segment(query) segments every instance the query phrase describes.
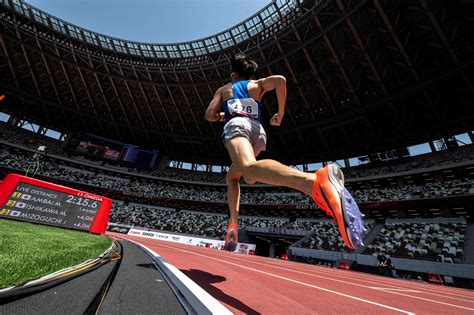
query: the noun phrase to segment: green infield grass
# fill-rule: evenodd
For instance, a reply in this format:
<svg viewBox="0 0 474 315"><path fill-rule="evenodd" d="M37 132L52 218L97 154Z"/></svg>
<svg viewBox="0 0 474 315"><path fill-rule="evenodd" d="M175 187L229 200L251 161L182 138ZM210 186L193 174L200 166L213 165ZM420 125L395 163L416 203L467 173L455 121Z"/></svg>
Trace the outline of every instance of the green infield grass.
<svg viewBox="0 0 474 315"><path fill-rule="evenodd" d="M55 227L40 225L0 218L0 288L16 285L57 271L61 269L79 264L87 260L98 256L111 246L112 240L105 236L94 235L84 232L71 230Z"/></svg>

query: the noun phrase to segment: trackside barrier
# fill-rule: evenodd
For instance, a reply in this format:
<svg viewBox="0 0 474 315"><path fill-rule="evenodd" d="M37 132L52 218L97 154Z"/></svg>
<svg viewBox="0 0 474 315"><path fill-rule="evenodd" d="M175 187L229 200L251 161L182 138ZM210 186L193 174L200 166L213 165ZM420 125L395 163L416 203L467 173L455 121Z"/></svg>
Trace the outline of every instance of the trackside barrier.
<svg viewBox="0 0 474 315"><path fill-rule="evenodd" d="M158 254L149 248L137 242L130 240L128 240L136 245L146 252L151 258L157 268L171 287L178 299L186 310L188 314L216 314L223 315L232 314L232 312L194 282L177 268L171 264Z"/></svg>
<svg viewBox="0 0 474 315"><path fill-rule="evenodd" d="M217 249L223 249L224 241L220 240L202 238L184 235L171 234L167 233L135 229L132 228L128 231L128 235L133 236L143 237L156 239L166 241L184 244ZM238 243L235 252L246 254L254 254L256 248L256 244Z"/></svg>
<svg viewBox="0 0 474 315"><path fill-rule="evenodd" d="M446 276L456 277L470 279L474 279L474 264L455 264L421 260L391 257L392 262L397 270L401 270L425 273L431 273ZM377 258L372 255L365 255L357 253L348 253L327 251L289 246L289 252L292 256L309 257L320 259L335 261L341 260L349 262L355 262L359 265L373 266L377 266Z"/></svg>

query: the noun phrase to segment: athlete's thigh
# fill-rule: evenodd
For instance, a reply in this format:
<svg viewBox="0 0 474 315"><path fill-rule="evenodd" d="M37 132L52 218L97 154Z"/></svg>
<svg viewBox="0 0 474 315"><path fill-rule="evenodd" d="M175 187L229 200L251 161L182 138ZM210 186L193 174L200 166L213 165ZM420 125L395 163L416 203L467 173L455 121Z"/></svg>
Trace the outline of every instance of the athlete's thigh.
<svg viewBox="0 0 474 315"><path fill-rule="evenodd" d="M254 151L251 144L247 138L243 137L234 137L225 143L225 147L226 147L229 153L231 159L238 169L241 170L251 163L256 162Z"/></svg>
<svg viewBox="0 0 474 315"><path fill-rule="evenodd" d="M239 180L243 175L243 174L240 170L235 164L231 164L231 166L230 166L226 176L226 180Z"/></svg>
<svg viewBox="0 0 474 315"><path fill-rule="evenodd" d="M240 180L240 179L243 175L242 171L238 168L236 164L233 163L229 168L229 169L226 175L226 181L233 180ZM254 152L255 157L259 157L257 156L262 152L260 151L254 151Z"/></svg>

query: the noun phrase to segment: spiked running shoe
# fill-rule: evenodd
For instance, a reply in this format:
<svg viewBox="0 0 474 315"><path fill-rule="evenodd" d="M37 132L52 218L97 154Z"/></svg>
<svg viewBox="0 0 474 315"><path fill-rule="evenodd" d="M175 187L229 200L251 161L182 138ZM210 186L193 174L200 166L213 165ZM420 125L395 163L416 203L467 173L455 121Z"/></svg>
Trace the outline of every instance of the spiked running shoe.
<svg viewBox="0 0 474 315"><path fill-rule="evenodd" d="M322 209L329 215L333 217L337 224L342 238L347 246L351 249L356 249L363 246L363 237L364 229L362 220L363 216L360 211L354 199L344 186L344 177L342 171L334 164L330 164L316 171L316 179L313 185L312 192L312 196L318 206Z"/></svg>
<svg viewBox="0 0 474 315"><path fill-rule="evenodd" d="M233 222L231 222L228 227L225 238L224 250L234 252L236 249L238 241L238 228L237 223Z"/></svg>

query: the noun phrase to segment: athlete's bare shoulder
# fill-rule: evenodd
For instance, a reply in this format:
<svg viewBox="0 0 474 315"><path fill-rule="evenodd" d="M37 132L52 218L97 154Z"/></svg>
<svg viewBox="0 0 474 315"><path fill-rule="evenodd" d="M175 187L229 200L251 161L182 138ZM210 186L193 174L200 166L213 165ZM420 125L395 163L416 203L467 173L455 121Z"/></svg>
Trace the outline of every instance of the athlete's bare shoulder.
<svg viewBox="0 0 474 315"><path fill-rule="evenodd" d="M232 92L233 92L232 88L232 84L230 83L229 83L225 85L220 87L216 92L217 93L221 96L224 101L228 99L232 98Z"/></svg>
<svg viewBox="0 0 474 315"><path fill-rule="evenodd" d="M284 76L280 75L272 75L267 77L257 80L257 82L261 88L265 91L271 90L275 88L278 84L282 83L286 83L286 79Z"/></svg>
<svg viewBox="0 0 474 315"><path fill-rule="evenodd" d="M261 86L261 79L257 79L259 80L249 80L247 87L249 93L252 98L258 101L260 101L263 95L263 90Z"/></svg>
<svg viewBox="0 0 474 315"><path fill-rule="evenodd" d="M226 84L219 88L223 90L232 89L232 83L227 83L229 84Z"/></svg>
<svg viewBox="0 0 474 315"><path fill-rule="evenodd" d="M221 93L223 89L225 89L227 85L223 85L225 86L222 86L218 88L217 89L216 91L215 89L215 94Z"/></svg>

